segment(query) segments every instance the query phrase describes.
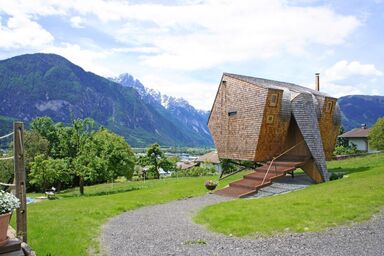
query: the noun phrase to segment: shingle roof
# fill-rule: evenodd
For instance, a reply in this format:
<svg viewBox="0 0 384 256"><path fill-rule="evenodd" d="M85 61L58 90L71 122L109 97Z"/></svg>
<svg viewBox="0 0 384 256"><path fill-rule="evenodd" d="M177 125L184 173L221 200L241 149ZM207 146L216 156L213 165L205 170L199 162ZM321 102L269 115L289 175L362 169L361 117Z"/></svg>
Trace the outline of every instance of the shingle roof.
<svg viewBox="0 0 384 256"><path fill-rule="evenodd" d="M316 112L315 105L311 96L307 94L301 94L292 101L292 112L299 128L317 166L320 171L320 173L324 180L328 180L328 174L326 166L326 160L322 142L320 130Z"/></svg>
<svg viewBox="0 0 384 256"><path fill-rule="evenodd" d="M177 162L176 164L177 168L184 169L182 170L187 169L188 169L193 167L197 165L197 163L193 162Z"/></svg>
<svg viewBox="0 0 384 256"><path fill-rule="evenodd" d="M266 88L279 89L283 89L285 88L290 90L291 91L299 93L309 93L313 94L317 96L330 97L330 96L322 92L315 90L302 86L296 84L283 82L272 80L261 78L247 76L228 73L224 73L224 75L237 79Z"/></svg>
<svg viewBox="0 0 384 256"><path fill-rule="evenodd" d="M196 161L199 162L206 162L210 163L219 164L220 162L217 151L213 151L211 152L210 152L206 154L199 157Z"/></svg>
<svg viewBox="0 0 384 256"><path fill-rule="evenodd" d="M367 138L370 130L369 128L355 128L351 130L339 136L339 137L348 138Z"/></svg>

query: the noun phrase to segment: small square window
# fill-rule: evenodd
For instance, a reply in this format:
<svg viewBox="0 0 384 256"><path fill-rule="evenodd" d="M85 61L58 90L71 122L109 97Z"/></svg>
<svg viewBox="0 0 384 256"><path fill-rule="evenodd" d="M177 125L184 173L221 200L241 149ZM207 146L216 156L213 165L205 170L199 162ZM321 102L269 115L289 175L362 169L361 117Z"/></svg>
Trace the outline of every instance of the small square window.
<svg viewBox="0 0 384 256"><path fill-rule="evenodd" d="M269 105L269 106L273 107L277 106L278 96L278 94L276 93L272 94L271 95Z"/></svg>
<svg viewBox="0 0 384 256"><path fill-rule="evenodd" d="M328 103L327 101L326 110L327 114L328 113L332 112L333 104L332 100L331 102L330 100Z"/></svg>
<svg viewBox="0 0 384 256"><path fill-rule="evenodd" d="M230 111L232 112L228 112L228 116L233 116L237 115L237 111Z"/></svg>
<svg viewBox="0 0 384 256"><path fill-rule="evenodd" d="M266 123L268 124L272 124L274 120L274 116L272 115L267 115L267 119Z"/></svg>

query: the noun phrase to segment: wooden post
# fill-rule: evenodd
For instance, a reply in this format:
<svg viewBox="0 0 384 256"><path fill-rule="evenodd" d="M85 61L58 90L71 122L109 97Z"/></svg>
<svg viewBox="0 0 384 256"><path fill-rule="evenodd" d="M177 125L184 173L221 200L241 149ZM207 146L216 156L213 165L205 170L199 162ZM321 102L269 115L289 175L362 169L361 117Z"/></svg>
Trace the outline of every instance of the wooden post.
<svg viewBox="0 0 384 256"><path fill-rule="evenodd" d="M23 134L23 122L14 122L14 163L16 187L16 196L20 201L20 208L16 209L16 231L17 237L23 241L23 242L27 242L27 217L26 194L26 176L24 162L24 157Z"/></svg>

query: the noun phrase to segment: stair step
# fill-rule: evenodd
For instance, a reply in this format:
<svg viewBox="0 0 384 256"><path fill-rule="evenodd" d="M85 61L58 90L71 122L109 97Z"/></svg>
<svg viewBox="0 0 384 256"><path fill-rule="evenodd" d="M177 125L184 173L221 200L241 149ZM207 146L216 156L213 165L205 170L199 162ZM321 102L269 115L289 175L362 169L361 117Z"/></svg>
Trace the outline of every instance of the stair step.
<svg viewBox="0 0 384 256"><path fill-rule="evenodd" d="M232 197L242 197L248 195L253 194L257 192L255 189L251 189L236 187L227 187L222 189L221 189L214 192L214 194L223 196Z"/></svg>
<svg viewBox="0 0 384 256"><path fill-rule="evenodd" d="M279 166L295 167L299 167L304 165L306 163L303 161L274 161L273 164ZM272 162L270 161L269 161L265 164L268 165Z"/></svg>
<svg viewBox="0 0 384 256"><path fill-rule="evenodd" d="M261 181L265 178L265 180L270 180L279 177L285 176L285 172L279 172L277 173L273 172L267 173L269 174L265 177L265 174L266 173L254 172L249 174L248 174L244 176L243 175L244 179L260 180Z"/></svg>
<svg viewBox="0 0 384 256"><path fill-rule="evenodd" d="M269 172L287 172L292 171L296 169L296 167L292 166L287 166L275 165L273 164L270 169ZM264 165L255 169L255 171L259 172L263 172L264 173L268 171L269 165Z"/></svg>
<svg viewBox="0 0 384 256"><path fill-rule="evenodd" d="M263 180L249 179L244 179L236 181L235 181L229 184L230 187L241 187L245 188L254 189L258 186L261 185L262 181ZM268 180L264 181L266 182L270 181Z"/></svg>
<svg viewBox="0 0 384 256"><path fill-rule="evenodd" d="M304 165L306 161L298 159L288 159L286 160L274 161L267 175L266 174L270 165L270 161L263 165L255 169L255 172L245 175L242 180L238 180L230 183L228 187L216 191L215 194L220 195L232 197L243 197L247 196L251 194L257 193L257 190L263 187L268 186L272 184L272 180L284 176L288 172L293 171L297 168ZM264 179L264 184L261 183Z"/></svg>

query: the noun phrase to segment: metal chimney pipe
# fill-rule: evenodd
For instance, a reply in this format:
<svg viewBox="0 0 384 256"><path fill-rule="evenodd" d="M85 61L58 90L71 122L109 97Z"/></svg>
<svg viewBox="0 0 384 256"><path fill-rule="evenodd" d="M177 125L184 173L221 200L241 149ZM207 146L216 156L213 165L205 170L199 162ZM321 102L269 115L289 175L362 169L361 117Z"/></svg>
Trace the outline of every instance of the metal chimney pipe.
<svg viewBox="0 0 384 256"><path fill-rule="evenodd" d="M320 73L315 73L315 90L320 91Z"/></svg>

